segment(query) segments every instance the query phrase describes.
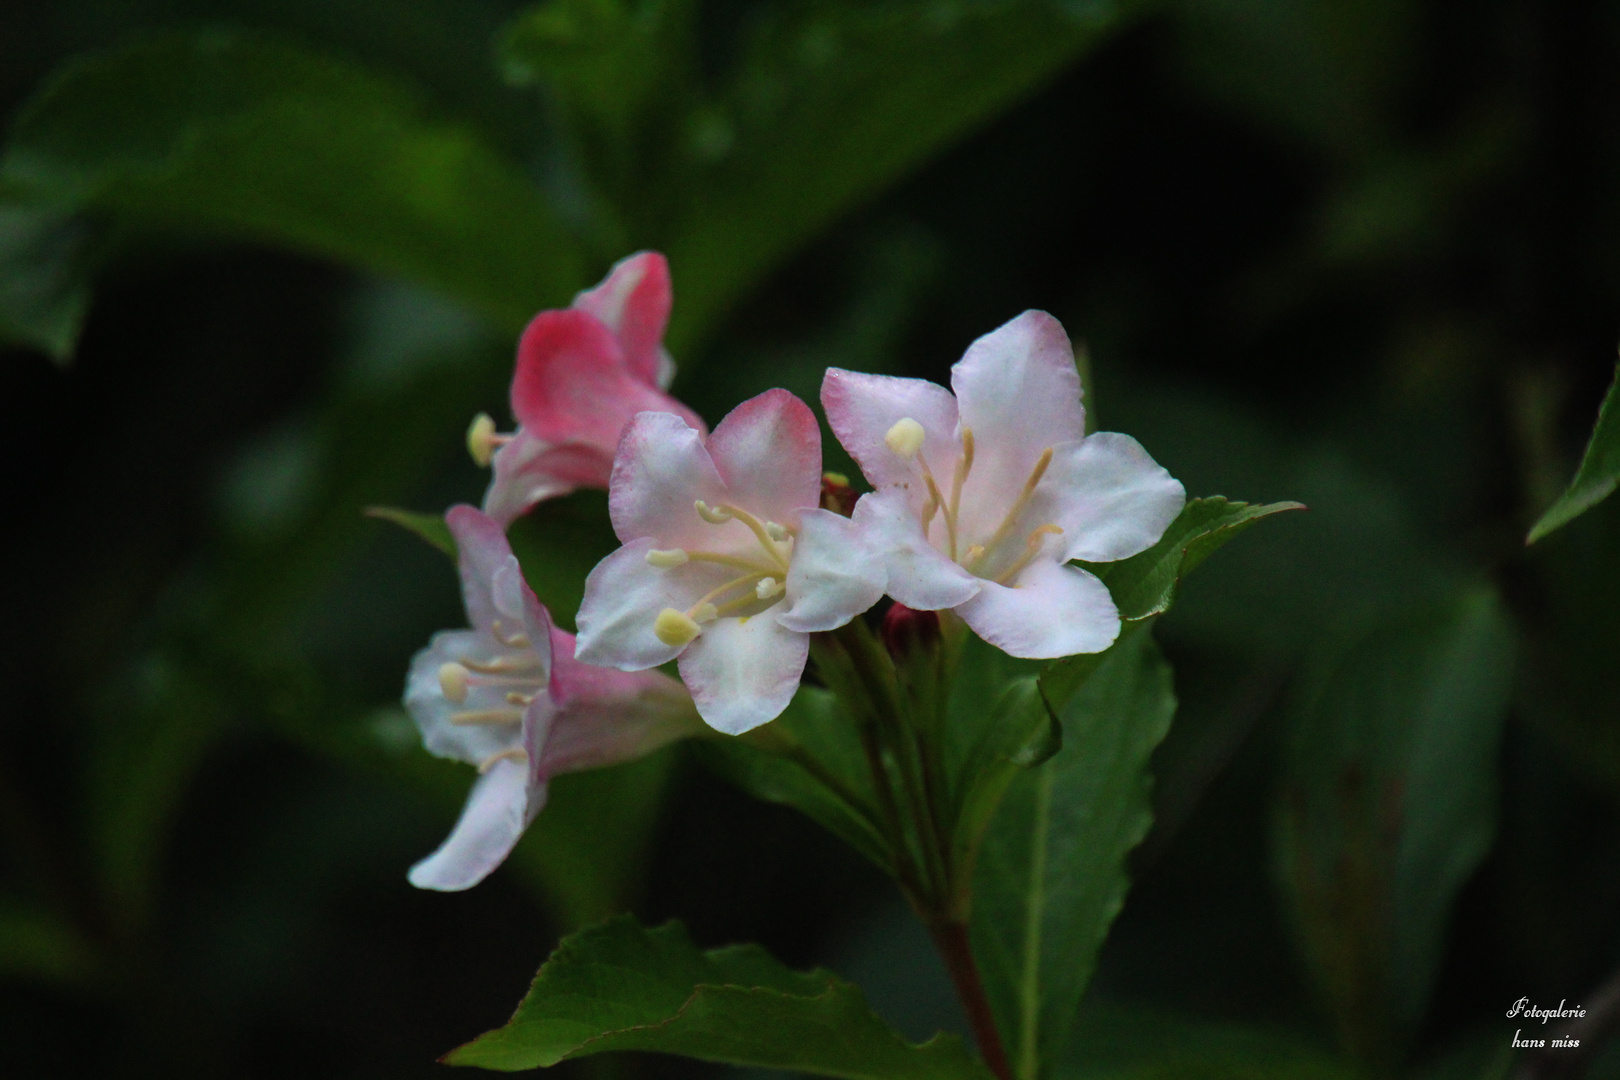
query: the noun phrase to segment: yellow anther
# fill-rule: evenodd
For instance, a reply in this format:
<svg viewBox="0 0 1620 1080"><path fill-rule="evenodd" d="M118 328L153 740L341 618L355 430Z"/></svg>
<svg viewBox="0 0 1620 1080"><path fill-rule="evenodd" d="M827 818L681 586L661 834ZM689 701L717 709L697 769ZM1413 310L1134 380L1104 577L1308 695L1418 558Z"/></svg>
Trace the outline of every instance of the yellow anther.
<svg viewBox="0 0 1620 1080"><path fill-rule="evenodd" d="M495 422L487 413L480 412L473 419L466 433L467 447L472 458L479 467L489 467L498 440Z"/></svg>
<svg viewBox="0 0 1620 1080"><path fill-rule="evenodd" d="M528 757L526 750L521 747L511 747L491 755L479 763L478 770L481 774L486 773L500 761L507 760L522 762L526 761Z"/></svg>
<svg viewBox="0 0 1620 1080"><path fill-rule="evenodd" d="M671 608L664 608L656 618L653 631L660 641L671 647L681 647L691 642L701 631L700 625L692 616Z"/></svg>
<svg viewBox="0 0 1620 1080"><path fill-rule="evenodd" d="M525 673L536 673L542 666L538 658L531 655L524 657L499 657L490 661L476 661L469 658L462 661L461 665L470 671L490 675L504 675L513 678L523 678Z"/></svg>
<svg viewBox="0 0 1620 1080"><path fill-rule="evenodd" d="M964 554L964 560L969 564L973 563L982 558L985 552L984 546L979 544L974 544L969 546Z"/></svg>
<svg viewBox="0 0 1620 1080"><path fill-rule="evenodd" d="M885 445L899 457L909 460L917 455L925 442L925 430L919 422L909 417L904 417L896 422L887 432L884 437Z"/></svg>
<svg viewBox="0 0 1620 1080"><path fill-rule="evenodd" d="M514 691L507 694L506 699L509 703L518 706L526 707L533 701L536 695L519 693Z"/></svg>
<svg viewBox="0 0 1620 1080"><path fill-rule="evenodd" d="M850 487L850 479L844 474L832 471L828 471L823 473L823 482L838 487Z"/></svg>
<svg viewBox="0 0 1620 1080"><path fill-rule="evenodd" d="M694 509L701 518L710 524L722 524L733 519L734 515L725 507L712 507L703 500L699 499L694 501Z"/></svg>
<svg viewBox="0 0 1620 1080"><path fill-rule="evenodd" d="M447 662L440 665L438 672L438 679L441 690L446 699L455 704L461 704L466 700L468 689L468 669L458 662Z"/></svg>
<svg viewBox="0 0 1620 1080"><path fill-rule="evenodd" d="M690 613L691 618L700 625L704 625L715 620L718 616L718 610L714 604L709 602L702 602L694 607Z"/></svg>
<svg viewBox="0 0 1620 1080"><path fill-rule="evenodd" d="M670 569L684 565L690 561L690 556L684 549L655 549L648 552L645 557L647 563L654 567L662 569Z"/></svg>
<svg viewBox="0 0 1620 1080"><path fill-rule="evenodd" d="M515 708L495 708L491 709L464 711L452 713L449 721L455 725L497 725L522 723L522 710Z"/></svg>
<svg viewBox="0 0 1620 1080"><path fill-rule="evenodd" d="M786 541L792 534L788 528L780 524L773 521L766 521L764 524L764 529L767 535L774 541Z"/></svg>
<svg viewBox="0 0 1620 1080"><path fill-rule="evenodd" d="M784 591L785 585L777 579L772 577L764 577L757 583L755 590L755 594L758 599L765 600L778 595Z"/></svg>

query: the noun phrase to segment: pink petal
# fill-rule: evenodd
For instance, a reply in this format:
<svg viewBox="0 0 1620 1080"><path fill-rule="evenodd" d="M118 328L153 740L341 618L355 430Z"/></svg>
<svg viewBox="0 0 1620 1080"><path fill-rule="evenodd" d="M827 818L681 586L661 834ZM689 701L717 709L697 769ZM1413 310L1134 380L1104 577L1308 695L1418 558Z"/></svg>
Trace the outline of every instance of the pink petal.
<svg viewBox="0 0 1620 1080"><path fill-rule="evenodd" d="M724 483L704 443L702 433L680 417L669 413L646 412L637 416L626 429L619 444L610 485L609 507L615 533L625 543L642 538L657 538L659 547L701 548L714 540L713 528L696 514L693 503L700 499L713 504L729 501Z"/></svg>
<svg viewBox="0 0 1620 1080"><path fill-rule="evenodd" d="M617 339L605 323L583 310L542 311L529 325L521 338L512 388L512 410L524 429L550 443L585 443L611 452L628 420L640 411L673 411L691 416L690 411L632 373Z"/></svg>
<svg viewBox="0 0 1620 1080"><path fill-rule="evenodd" d="M552 644L556 659L551 684L551 697L557 708L541 754L534 756L541 776L605 766L643 756L670 742L701 732L702 727L689 693L680 682L654 670L627 673L583 663L574 658L575 638L562 631L552 630Z"/></svg>
<svg viewBox="0 0 1620 1080"><path fill-rule="evenodd" d="M949 484L958 450L956 431L958 419L957 404L949 390L929 381L867 374L829 367L824 379L820 396L832 430L858 464L868 481L876 487L915 482L918 476L915 465L892 452L883 440L895 423L909 416L924 428L925 438L922 452L939 482Z"/></svg>
<svg viewBox="0 0 1620 1080"><path fill-rule="evenodd" d="M666 386L668 381L659 379L663 356L661 344L672 306L672 290L667 260L659 252L645 251L620 259L599 285L576 296L571 306L592 315L609 328L617 338L630 375L649 386Z"/></svg>
<svg viewBox="0 0 1620 1080"><path fill-rule="evenodd" d="M449 837L434 853L411 868L408 879L415 887L444 891L461 891L479 883L505 859L529 824L545 803L545 787L530 788L527 767L518 761L501 760L475 782L460 817Z"/></svg>
<svg viewBox="0 0 1620 1080"><path fill-rule="evenodd" d="M1084 437L1084 412L1081 400L1081 387L1069 341L1059 321L1042 311L1028 311L974 342L952 370L951 382L959 405L961 426L972 428L980 452L974 473L994 472L1005 462L1007 476L990 481L995 484L1011 483L1016 493L1044 448Z"/></svg>
<svg viewBox="0 0 1620 1080"><path fill-rule="evenodd" d="M820 499L822 468L819 424L807 404L785 389L771 389L738 405L724 418L707 441L707 449L728 489L727 500L750 512L783 524L794 524L799 509L817 507Z"/></svg>
<svg viewBox="0 0 1620 1080"><path fill-rule="evenodd" d="M508 442L497 450L493 458L493 475L484 499L484 512L506 527L538 503L583 488L607 488L613 461L612 449L579 443L551 444L520 428Z"/></svg>
<svg viewBox="0 0 1620 1080"><path fill-rule="evenodd" d="M843 625L875 604L882 597L887 578L881 552L872 544L865 530L856 522L823 509L803 511L786 584L786 595L775 618L786 628L801 632L828 631Z"/></svg>
<svg viewBox="0 0 1620 1080"><path fill-rule="evenodd" d="M1015 588L984 581L978 595L955 609L958 615L984 640L1017 658L1043 659L1103 651L1117 638L1120 628L1119 614L1105 585L1089 572L1047 560L1034 562L1019 575Z"/></svg>
<svg viewBox="0 0 1620 1080"><path fill-rule="evenodd" d="M899 488L862 495L854 511L854 522L866 531L876 549L884 553L888 595L910 608L921 610L936 610L956 607L973 597L979 589L981 581L934 548L923 533L920 522L909 503L907 493Z"/></svg>
<svg viewBox="0 0 1620 1080"><path fill-rule="evenodd" d="M1061 526L1063 559L1081 559L1094 562L1113 561L1139 553L1157 542L1185 505L1185 489L1132 438L1121 433L1096 433L1055 457L1039 492L1037 514Z"/></svg>
<svg viewBox="0 0 1620 1080"><path fill-rule="evenodd" d="M799 685L808 656L809 636L788 630L770 617L756 617L748 619L724 618L708 625L680 656L679 669L683 680L691 690L698 712L710 727L727 734L740 734L775 719L787 707Z"/></svg>
<svg viewBox="0 0 1620 1080"><path fill-rule="evenodd" d="M463 597L470 625L481 630L488 630L496 618L503 615L492 587L497 571L515 562L502 526L495 520L469 505L461 504L449 508L445 516L446 522L456 542ZM508 618L519 614L517 610L506 611Z"/></svg>

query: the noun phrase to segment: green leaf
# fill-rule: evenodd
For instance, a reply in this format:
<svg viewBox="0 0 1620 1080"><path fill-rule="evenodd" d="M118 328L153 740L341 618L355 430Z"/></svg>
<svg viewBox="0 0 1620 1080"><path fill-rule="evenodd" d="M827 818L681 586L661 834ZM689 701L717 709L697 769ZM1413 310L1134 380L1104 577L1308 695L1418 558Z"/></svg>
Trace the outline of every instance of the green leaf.
<svg viewBox="0 0 1620 1080"><path fill-rule="evenodd" d="M60 364L70 358L88 309L90 300L89 267L96 244L97 229L74 213L0 200L0 342L11 342L40 349Z"/></svg>
<svg viewBox="0 0 1620 1080"><path fill-rule="evenodd" d="M1046 0L996 0L870 4L841 0L783 4L754 25L743 46L735 75L723 95L691 120L689 200L667 246L681 289L672 332L677 352L763 274L839 215L902 177L939 150L1029 93L1103 39L1139 4L1131 2L1068 5Z"/></svg>
<svg viewBox="0 0 1620 1080"><path fill-rule="evenodd" d="M97 964L93 948L83 935L56 914L45 909L7 897L0 897L0 977L9 980L27 979L68 986L83 982L94 974Z"/></svg>
<svg viewBox="0 0 1620 1080"><path fill-rule="evenodd" d="M1070 1048L1056 1071L1061 1080L1205 1080L1365 1080L1362 1071L1295 1032L1283 1028L1216 1021L1104 1001L1089 996L1077 1020Z"/></svg>
<svg viewBox="0 0 1620 1080"><path fill-rule="evenodd" d="M80 210L123 221L280 243L430 286L511 328L520 327L537 308L565 297L582 280L578 254L538 192L515 167L487 148L470 130L435 116L409 89L370 70L275 39L249 34L211 32L165 36L75 61L57 74L21 112L0 165L0 190L8 200L66 215Z"/></svg>
<svg viewBox="0 0 1620 1080"><path fill-rule="evenodd" d="M831 691L812 686L801 686L787 710L776 721L740 739L724 738L700 741L697 748L717 771L759 799L795 807L858 850L887 872L893 868L889 847L878 828L870 778L856 724Z"/></svg>
<svg viewBox="0 0 1620 1080"><path fill-rule="evenodd" d="M449 528L442 515L436 515L383 506L372 506L364 510L366 516L390 522L407 530L453 559L457 558L457 548Z"/></svg>
<svg viewBox="0 0 1620 1080"><path fill-rule="evenodd" d="M955 664L959 674L952 681L942 737L945 744L946 773L952 794L953 862L970 876L983 837L1009 785L1021 773L1050 759L1062 746L1062 728L1038 686L1039 662L1017 660L969 633Z"/></svg>
<svg viewBox="0 0 1620 1080"><path fill-rule="evenodd" d="M1144 622L1128 626L1114 646L1097 658L1088 677L1066 697L1050 695L1062 726L1062 747L1052 759L1014 779L986 836L975 877L971 928L975 954L1017 1078L1031 1080L1047 1074L1066 1038L1101 944L1130 887L1124 859L1146 834L1151 823L1149 757L1168 731L1176 705L1169 669Z"/></svg>
<svg viewBox="0 0 1620 1080"><path fill-rule="evenodd" d="M1107 584L1123 619L1136 620L1161 614L1171 606L1179 580L1220 547L1263 518L1286 511L1306 509L1301 503L1293 502L1253 505L1217 496L1190 500L1156 545L1132 557L1112 563L1080 563Z"/></svg>
<svg viewBox="0 0 1620 1080"><path fill-rule="evenodd" d="M1526 544L1532 544L1566 524L1609 496L1620 481L1620 407L1615 401L1620 398L1620 366L1617 366L1616 378L1600 407L1596 426L1576 476L1567 490L1538 520L1527 535Z"/></svg>
<svg viewBox="0 0 1620 1080"><path fill-rule="evenodd" d="M1448 919L1455 895L1486 856L1496 829L1499 743L1511 688L1514 647L1513 632L1492 590L1476 586L1402 620L1376 627L1357 640L1322 649L1295 707L1275 827L1275 863L1307 958L1333 1012L1341 1041L1352 1056L1374 1065L1394 1065L1423 1017L1445 944Z"/></svg>
<svg viewBox="0 0 1620 1080"><path fill-rule="evenodd" d="M510 1023L446 1055L447 1063L515 1071L612 1050L658 1051L724 1063L759 1066L858 1080L888 1080L892 1078L988 1080L989 1073L967 1053L958 1037L942 1034L919 1046L907 1043L870 1012L859 989L823 970L793 972L756 945L743 945L701 952L677 922L649 931L624 915L564 939L543 967Z"/></svg>

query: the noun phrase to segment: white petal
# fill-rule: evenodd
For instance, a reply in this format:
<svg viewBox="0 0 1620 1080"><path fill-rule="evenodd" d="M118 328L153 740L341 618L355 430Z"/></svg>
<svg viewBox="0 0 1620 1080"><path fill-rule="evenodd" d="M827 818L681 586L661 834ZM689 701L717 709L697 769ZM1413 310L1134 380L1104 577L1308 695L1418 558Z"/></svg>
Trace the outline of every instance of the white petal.
<svg viewBox="0 0 1620 1080"><path fill-rule="evenodd" d="M724 484L704 444L703 434L675 414L645 412L638 414L625 430L615 458L609 497L610 514L616 534L625 543L644 538L657 538L659 547L699 548L713 541L712 526L704 522L693 509L696 499L720 504L726 501Z"/></svg>
<svg viewBox="0 0 1620 1080"><path fill-rule="evenodd" d="M1027 460L1026 473L1044 448L1084 437L1084 412L1081 402L1081 387L1068 337L1057 320L1042 311L1028 311L974 342L952 370L951 382L958 401L961 425L973 429L979 448L1010 459Z"/></svg>
<svg viewBox="0 0 1620 1080"><path fill-rule="evenodd" d="M1185 505L1184 487L1146 453L1136 440L1120 433L1096 433L1055 457L1040 490L1041 507L1033 508L1036 515L1062 526L1061 547L1065 558L1098 562L1118 560L1139 553L1157 542Z"/></svg>
<svg viewBox="0 0 1620 1080"><path fill-rule="evenodd" d="M957 403L948 389L926 380L867 374L829 367L820 394L828 422L841 443L860 466L868 481L878 488L921 480L914 463L897 455L884 441L894 424L907 417L920 423L925 434L922 452L940 483L949 484L956 455Z"/></svg>
<svg viewBox="0 0 1620 1080"><path fill-rule="evenodd" d="M517 707L507 700L507 693L537 694L545 691L549 675L540 655L529 649L510 649L483 632L464 630L435 633L428 647L415 654L409 670L404 701L423 738L425 748L434 755L476 764L499 752L522 745ZM469 662L484 664L498 662L521 666L522 681L493 684L475 677L469 680L465 700L451 703L445 696L438 675L443 664ZM452 717L468 713L492 713L498 709L513 712L512 723L455 723Z"/></svg>
<svg viewBox="0 0 1620 1080"><path fill-rule="evenodd" d="M1094 574L1043 559L1029 566L1018 576L1016 589L986 581L977 595L955 611L983 639L1017 658L1044 659L1105 650L1117 637L1121 627L1118 612L1105 585Z"/></svg>
<svg viewBox="0 0 1620 1080"><path fill-rule="evenodd" d="M455 505L446 512L445 520L456 542L464 603L471 626L486 631L501 612L493 594L493 578L502 567L517 566L503 529L497 521L473 507L465 505Z"/></svg>
<svg viewBox="0 0 1620 1080"><path fill-rule="evenodd" d="M716 427L706 444L715 466L727 485L727 500L760 517L793 525L802 509L815 507L820 500L822 465L819 425L809 407L793 394L780 388L769 390L736 406Z"/></svg>
<svg viewBox="0 0 1620 1080"><path fill-rule="evenodd" d="M411 884L419 888L449 891L465 890L481 881L504 860L545 802L545 787L530 788L527 768L522 761L502 760L476 781L457 823L446 841L430 856L413 866L408 874Z"/></svg>
<svg viewBox="0 0 1620 1080"><path fill-rule="evenodd" d="M599 562L587 577L584 596L577 618L578 635L575 655L583 662L625 671L639 671L666 663L680 653L680 647L667 645L654 634L655 619L665 607L685 608L684 598L671 595L671 572L647 564L646 553L659 546L651 539L633 541Z"/></svg>
<svg viewBox="0 0 1620 1080"><path fill-rule="evenodd" d="M854 509L854 520L883 559L887 580L886 593L902 604L918 610L936 610L955 607L973 597L979 589L980 581L934 548L923 533L920 521L909 504L907 493L898 488L863 495Z"/></svg>
<svg viewBox="0 0 1620 1080"><path fill-rule="evenodd" d="M787 707L799 685L808 656L809 636L786 629L773 618L756 617L748 619L724 618L705 626L702 633L682 653L679 665L680 675L691 691L699 713L712 728L728 734L740 734L776 718Z"/></svg>
<svg viewBox="0 0 1620 1080"><path fill-rule="evenodd" d="M850 519L817 508L801 513L800 533L795 542L790 570L786 579L786 596L775 617L786 629L803 632L824 631L837 628L874 605L883 594L887 578L882 559L863 528Z"/></svg>

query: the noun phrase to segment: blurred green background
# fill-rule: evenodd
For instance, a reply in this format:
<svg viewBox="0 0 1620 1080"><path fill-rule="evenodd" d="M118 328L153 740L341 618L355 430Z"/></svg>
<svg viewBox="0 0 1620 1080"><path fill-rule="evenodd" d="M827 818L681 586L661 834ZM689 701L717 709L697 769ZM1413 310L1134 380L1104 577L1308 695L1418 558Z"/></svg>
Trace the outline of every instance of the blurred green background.
<svg viewBox="0 0 1620 1080"><path fill-rule="evenodd" d="M1620 962L1620 500L1525 551L1523 534L1571 476L1612 373L1620 311L1620 8L1584 0L1185 0L1181 2L690 0L143 2L14 0L0 11L0 94L11 131L0 173L0 375L8 565L0 640L0 1048L7 1076L434 1076L438 1054L504 1020L558 936L613 909L686 920L702 945L758 939L790 963L832 965L913 1038L960 1024L941 966L882 875L791 811L748 801L682 748L623 769L566 778L513 862L469 894L412 891L403 875L449 828L470 776L423 754L397 701L410 652L461 619L454 575L438 553L360 511L376 503L433 511L482 496L461 432L480 408L502 419L516 330L641 246L671 255L679 395L713 423L743 397L780 384L812 400L827 364L941 379L968 342L1029 306L1050 309L1090 351L1099 426L1132 433L1195 494L1311 505L1240 539L1192 578L1159 628L1182 708L1155 760L1157 817L1074 1038L1070 1076L1502 1076L1513 1001L1585 1001ZM566 625L590 564L612 546L599 494L544 506L513 533L530 578ZM725 1071L672 1058L563 1065L564 1075L701 1076Z"/></svg>

